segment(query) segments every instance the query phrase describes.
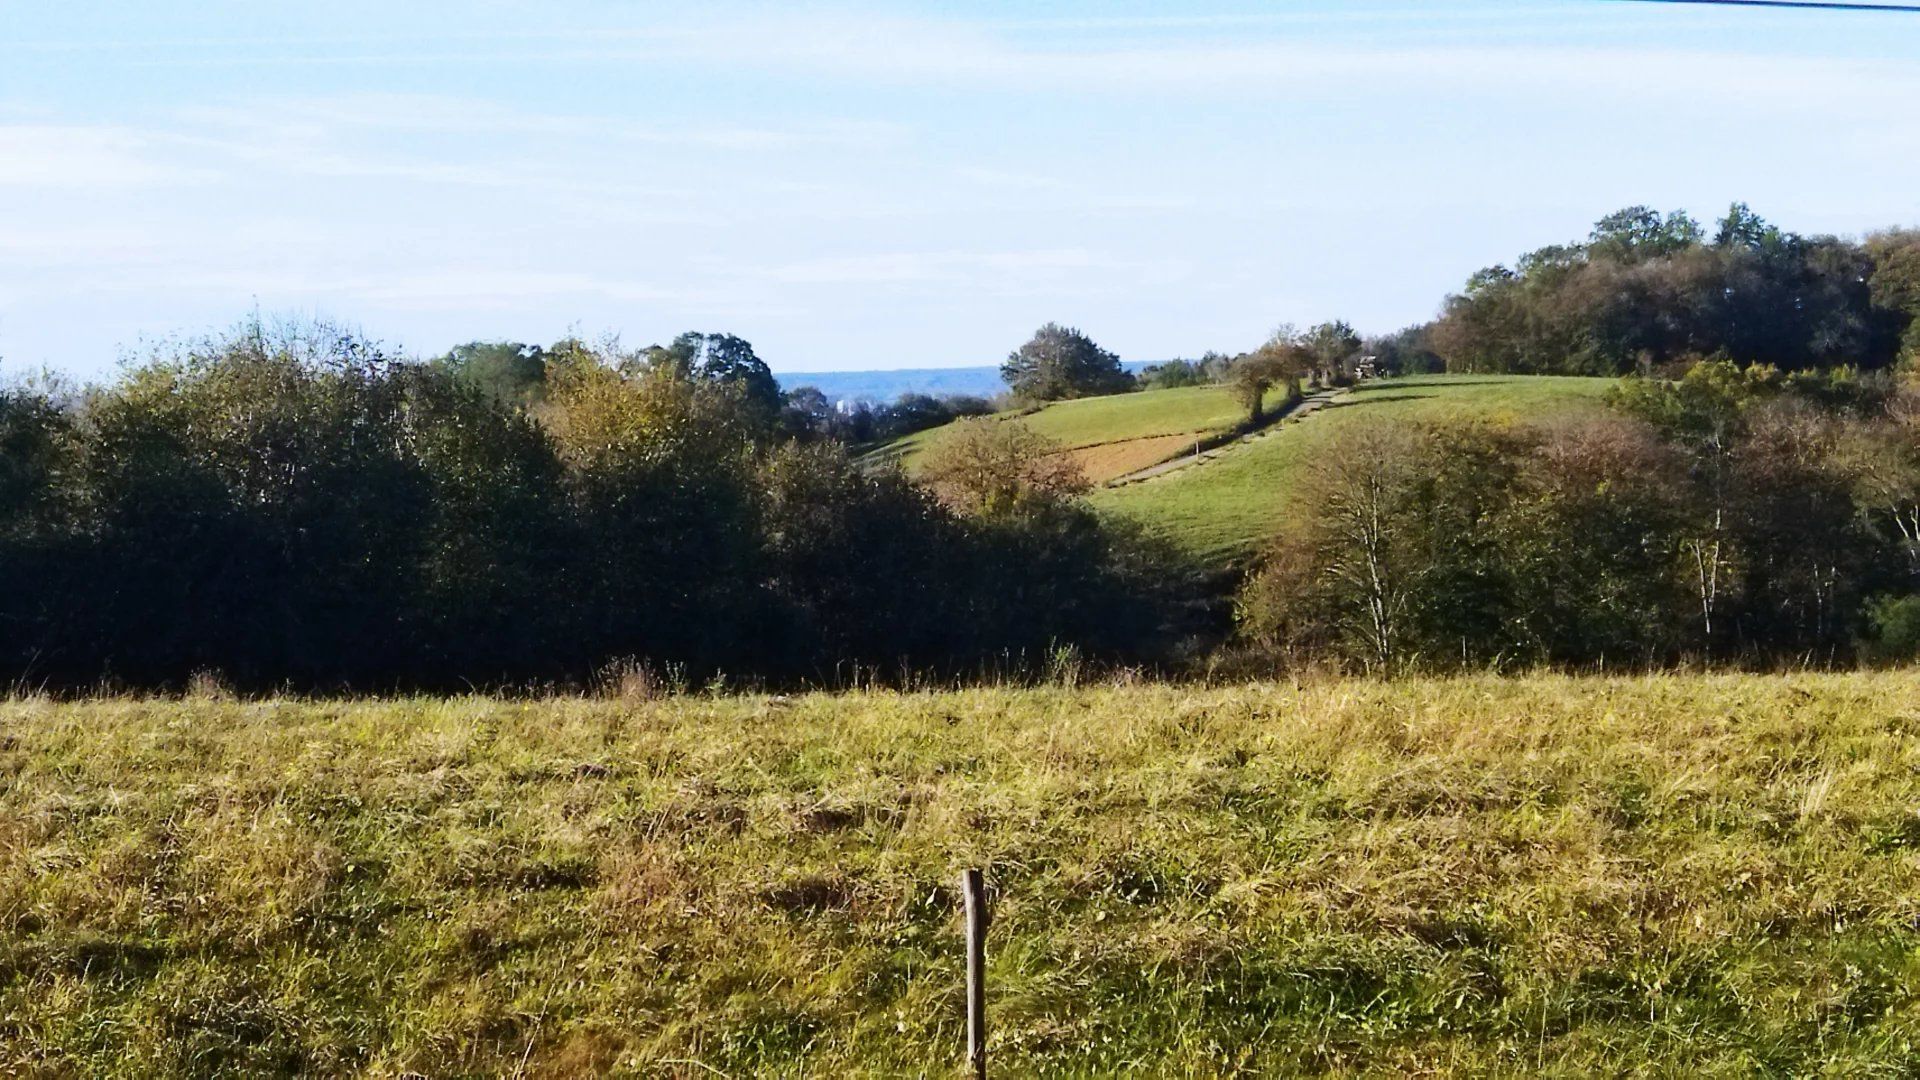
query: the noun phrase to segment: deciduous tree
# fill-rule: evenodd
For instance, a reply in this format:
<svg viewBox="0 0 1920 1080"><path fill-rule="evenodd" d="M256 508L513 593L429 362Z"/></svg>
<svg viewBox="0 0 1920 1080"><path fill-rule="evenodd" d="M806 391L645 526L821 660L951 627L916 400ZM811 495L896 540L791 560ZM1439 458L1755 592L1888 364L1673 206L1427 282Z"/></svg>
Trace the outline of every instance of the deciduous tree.
<svg viewBox="0 0 1920 1080"><path fill-rule="evenodd" d="M1031 401L1050 401L1123 392L1134 388L1134 378L1123 369L1116 355L1102 348L1077 329L1049 323L1041 327L1028 342L1010 354L1000 372L1016 396Z"/></svg>

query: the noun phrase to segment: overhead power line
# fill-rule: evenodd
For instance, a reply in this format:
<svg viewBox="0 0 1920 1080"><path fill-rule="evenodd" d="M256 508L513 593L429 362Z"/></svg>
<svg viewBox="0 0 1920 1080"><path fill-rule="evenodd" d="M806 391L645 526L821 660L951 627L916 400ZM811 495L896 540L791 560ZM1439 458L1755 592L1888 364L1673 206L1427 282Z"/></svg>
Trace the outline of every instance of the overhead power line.
<svg viewBox="0 0 1920 1080"><path fill-rule="evenodd" d="M1736 7L1888 12L1920 14L1920 4L1888 4L1853 2L1830 2L1826 0L1615 0L1621 2L1679 4Z"/></svg>

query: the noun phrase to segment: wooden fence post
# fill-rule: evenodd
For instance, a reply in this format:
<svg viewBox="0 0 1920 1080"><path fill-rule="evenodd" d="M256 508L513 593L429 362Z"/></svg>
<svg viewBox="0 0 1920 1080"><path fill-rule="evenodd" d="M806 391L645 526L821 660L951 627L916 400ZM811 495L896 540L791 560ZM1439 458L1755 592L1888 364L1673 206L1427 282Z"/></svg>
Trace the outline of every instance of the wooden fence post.
<svg viewBox="0 0 1920 1080"><path fill-rule="evenodd" d="M968 1059L971 1072L979 1080L985 1080L987 1073L985 999L985 940L988 918L982 870L968 869L963 872L962 883L966 929L967 996L967 1027Z"/></svg>

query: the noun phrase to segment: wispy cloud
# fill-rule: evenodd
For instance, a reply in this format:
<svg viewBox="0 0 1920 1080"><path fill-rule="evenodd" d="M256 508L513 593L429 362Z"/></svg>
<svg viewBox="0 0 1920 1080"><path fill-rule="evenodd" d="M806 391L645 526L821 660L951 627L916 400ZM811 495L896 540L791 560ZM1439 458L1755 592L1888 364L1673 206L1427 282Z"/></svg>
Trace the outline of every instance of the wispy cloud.
<svg viewBox="0 0 1920 1080"><path fill-rule="evenodd" d="M475 99L423 95L347 94L334 97L258 99L242 104L190 107L157 114L140 125L0 121L0 185L59 190L257 182L269 176L384 182L519 191L622 222L718 223L712 211L691 208L696 189L650 163L663 150L753 155L758 161L789 152L872 150L900 136L898 125L826 119L782 128L715 125L649 126L612 117L542 113ZM419 146L417 136L431 136L431 146Z"/></svg>
<svg viewBox="0 0 1920 1080"><path fill-rule="evenodd" d="M1067 182L1056 177L1024 172L972 166L961 167L958 176L968 182L986 187L1027 191L1056 191L1072 187Z"/></svg>
<svg viewBox="0 0 1920 1080"><path fill-rule="evenodd" d="M776 281L808 284L955 283L974 279L983 274L1018 276L1028 278L1078 272L1096 265L1095 256L1082 248L986 252L955 251L880 253L805 260L766 268L764 275Z"/></svg>
<svg viewBox="0 0 1920 1080"><path fill-rule="evenodd" d="M963 87L982 92L1153 95L1170 93L1259 99L1368 92L1457 90L1598 95L1603 99L1757 103L1805 112L1857 100L1859 86L1877 86L1890 96L1920 92L1920 75L1907 57L1831 57L1720 46L1683 49L1649 36L1646 44L1583 46L1537 40L1545 27L1634 24L1621 13L1575 12L1570 5L1507 5L1409 14L1406 9L1179 16L1038 18L985 21L827 9L687 9L644 26L615 24L580 30L440 36L408 42L351 37L271 42L283 47L249 51L218 40L177 52L156 48L139 62L182 66L331 64L374 66L631 64L702 72L785 72L849 83ZM770 130L651 130L628 127L623 137L760 148L769 139L840 137L847 133ZM552 131L592 118L488 117L413 103L419 121ZM1304 34L1303 27L1377 25L1383 33L1349 40ZM1487 28L1504 28L1516 39L1503 44L1487 39ZM1477 31L1458 38L1434 31L1449 26ZM44 42L38 48L80 47L81 43ZM405 109L388 122L408 123Z"/></svg>
<svg viewBox="0 0 1920 1080"><path fill-rule="evenodd" d="M313 137L326 133L429 133L437 137L522 137L618 144L759 152L801 147L868 148L898 140L905 131L899 124L828 118L781 126L724 124L645 124L617 115L573 114L533 111L497 101L441 95L363 92L329 96L254 99L243 105L190 108L178 114L181 122L240 132L301 132Z"/></svg>
<svg viewBox="0 0 1920 1080"><path fill-rule="evenodd" d="M26 186L68 188L122 188L202 182L217 175L205 167L176 159L180 141L169 136L111 125L0 124L0 186Z"/></svg>
<svg viewBox="0 0 1920 1080"><path fill-rule="evenodd" d="M1658 44L1594 47L1551 44L1333 42L1282 35L1234 35L1168 42L1146 35L1126 35L1091 46L1058 36L1025 41L981 25L934 19L790 17L730 28L726 35L685 43L690 50L708 44L725 49L702 57L709 62L730 56L735 63L898 84L950 84L997 92L1146 95L1175 93L1267 99L1300 95L1356 97L1373 92L1497 92L1545 95L1568 93L1611 99L1742 103L1806 111L1844 101L1857 106L1859 88L1872 85L1887 94L1920 92L1920 72L1907 60L1743 52L1734 47L1684 48Z"/></svg>
<svg viewBox="0 0 1920 1080"><path fill-rule="evenodd" d="M698 322L752 334L771 356L854 358L860 334L940 341L938 359L994 354L1038 317L1075 317L1135 355L1182 349L1180 325L1210 336L1333 313L1383 328L1423 315L1465 269L1567 234L1616 205L1645 201L1703 211L1745 198L1792 228L1865 226L1906 215L1920 124L1901 103L1920 99L1920 67L1881 22L1826 23L1828 35L1807 42L1778 17L1744 16L1737 33L1726 16L1564 0L1352 0L1229 12L1113 13L1097 5L992 11L966 5L697 5L567 4L565 19L543 4L343 1L324 18L286 4L237 22L212 2L193 11L104 20L73 5L38 6L3 48L15 77L0 103L0 347L66 349L78 333L125 338L158 320L185 327L227 317L254 293L269 305L325 304L403 336L470 324L563 326L572 319L630 320L637 334Z"/></svg>
<svg viewBox="0 0 1920 1080"><path fill-rule="evenodd" d="M841 287L854 286L881 287L895 293L905 292L969 295L1022 295L1043 289L1051 293L1098 294L1185 279L1195 271L1191 262L1180 259L1145 260L1100 253L1082 248L1035 248L1003 250L959 250L865 253L803 260L769 266L730 268L730 273L744 280L762 279L783 285Z"/></svg>

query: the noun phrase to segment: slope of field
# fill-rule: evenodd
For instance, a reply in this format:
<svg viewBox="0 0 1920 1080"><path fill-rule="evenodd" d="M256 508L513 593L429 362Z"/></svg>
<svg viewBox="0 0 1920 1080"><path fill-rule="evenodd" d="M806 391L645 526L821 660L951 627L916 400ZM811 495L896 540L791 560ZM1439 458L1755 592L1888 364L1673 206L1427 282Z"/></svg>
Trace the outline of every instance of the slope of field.
<svg viewBox="0 0 1920 1080"><path fill-rule="evenodd" d="M1208 562L1224 562L1248 556L1281 525L1291 505L1291 486L1298 470L1352 424L1377 419L1418 422L1460 419L1542 419L1594 407L1614 380L1573 376L1413 376L1362 384L1346 398L1295 424L1282 425L1221 455L1218 459L1124 488L1097 492L1093 498L1098 509L1139 522Z"/></svg>
<svg viewBox="0 0 1920 1080"><path fill-rule="evenodd" d="M1228 430L1245 419L1245 412L1222 386L1205 386L1140 392L1054 403L1025 415L1012 414L1036 432L1059 443L1065 451L1087 451L1094 447L1109 448L1102 454L1075 453L1095 484L1158 463L1191 446L1193 440ZM946 428L937 428L910 435L888 446L887 452L898 456L910 472L926 449L940 438ZM1268 405L1276 408L1285 398L1278 390L1268 396Z"/></svg>
<svg viewBox="0 0 1920 1080"><path fill-rule="evenodd" d="M959 1065L963 993L954 879L962 866L986 866L994 900L988 995L996 1075L1905 1075L1920 1037L1920 675L1412 681L618 701L0 702L0 1074L69 1075L941 1075Z"/></svg>
<svg viewBox="0 0 1920 1080"><path fill-rule="evenodd" d="M1146 469L1193 450L1203 436L1177 434L1133 439L1081 448L1065 452L1076 461L1089 481L1097 484Z"/></svg>
<svg viewBox="0 0 1920 1080"><path fill-rule="evenodd" d="M866 370L782 371L773 373L783 390L789 391L811 385L833 401L892 402L903 394L968 395L990 398L1007 390L1000 366L996 364L953 368L918 368ZM1121 368L1135 374L1160 361L1121 361Z"/></svg>

